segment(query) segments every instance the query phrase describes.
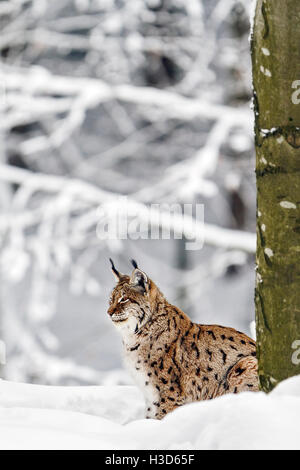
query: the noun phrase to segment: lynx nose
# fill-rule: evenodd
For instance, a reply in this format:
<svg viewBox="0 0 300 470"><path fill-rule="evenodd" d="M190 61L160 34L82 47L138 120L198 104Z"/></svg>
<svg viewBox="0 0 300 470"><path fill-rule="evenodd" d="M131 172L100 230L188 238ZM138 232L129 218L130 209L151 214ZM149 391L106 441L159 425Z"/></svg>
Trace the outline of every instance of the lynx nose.
<svg viewBox="0 0 300 470"><path fill-rule="evenodd" d="M113 308L109 308L107 312L109 316L112 316L114 313L114 309Z"/></svg>

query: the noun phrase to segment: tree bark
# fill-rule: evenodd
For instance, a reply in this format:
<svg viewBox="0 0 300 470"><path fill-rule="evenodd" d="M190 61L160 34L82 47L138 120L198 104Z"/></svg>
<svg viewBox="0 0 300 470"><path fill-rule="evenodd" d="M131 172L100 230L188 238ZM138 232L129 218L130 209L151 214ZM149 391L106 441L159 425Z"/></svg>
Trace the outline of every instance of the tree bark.
<svg viewBox="0 0 300 470"><path fill-rule="evenodd" d="M300 129L300 0L257 0L254 27L251 41L253 73L255 123L257 194L257 273L255 300L256 306L257 340L260 386L265 391L271 391L277 383L291 376L300 374Z"/></svg>

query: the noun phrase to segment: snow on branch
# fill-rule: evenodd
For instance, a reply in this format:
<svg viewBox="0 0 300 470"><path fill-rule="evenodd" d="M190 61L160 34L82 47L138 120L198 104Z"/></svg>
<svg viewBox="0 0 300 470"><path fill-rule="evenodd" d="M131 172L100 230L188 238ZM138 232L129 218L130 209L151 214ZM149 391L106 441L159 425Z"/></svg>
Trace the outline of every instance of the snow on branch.
<svg viewBox="0 0 300 470"><path fill-rule="evenodd" d="M120 195L105 191L83 181L31 172L6 165L0 165L0 180L12 183L16 183L30 187L32 191L44 191L53 193L63 193L95 206L104 205L109 203L113 203L115 209L121 204ZM215 246L230 249L239 249L251 253L255 253L255 235L249 233L222 228L209 224L205 224L204 237L205 243ZM190 238L200 229L202 231L202 225L192 217L185 217L184 220L180 217L174 217L169 220L170 226L165 228L169 228L177 232L183 231L184 234ZM127 201L129 208L135 212L142 221L147 222L154 221L150 217L149 209L143 204L129 198ZM14 214L13 217L8 219L7 223L11 224L18 223L18 214ZM161 226L169 222L163 222L157 210L157 224ZM97 225L97 213L95 213L93 223ZM21 213L21 220L26 221Z"/></svg>
<svg viewBox="0 0 300 470"><path fill-rule="evenodd" d="M207 102L203 100L183 96L174 92L148 87L125 85L112 86L101 80L89 78L65 77L52 74L40 68L27 70L17 69L10 67L3 67L0 71L0 80L4 81L8 95L11 90L26 94L28 100L27 104L30 105L30 96L35 97L40 94L48 96L54 95L73 96L83 96L82 108L96 107L99 103L111 100L118 100L143 106L156 107L162 110L164 114L170 118L176 118L184 120L191 120L197 117L201 117L208 120L230 119L237 126L245 126L249 128L252 122L252 114L248 107L239 109ZM53 105L59 101L53 97ZM59 107L57 112L62 111Z"/></svg>

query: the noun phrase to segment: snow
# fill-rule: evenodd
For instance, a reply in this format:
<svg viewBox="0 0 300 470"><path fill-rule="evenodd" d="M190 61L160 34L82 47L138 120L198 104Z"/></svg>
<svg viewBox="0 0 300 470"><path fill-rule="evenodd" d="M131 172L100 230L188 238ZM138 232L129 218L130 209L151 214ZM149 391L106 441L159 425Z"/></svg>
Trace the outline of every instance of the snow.
<svg viewBox="0 0 300 470"><path fill-rule="evenodd" d="M300 449L300 439L297 419L300 415L300 375L281 382L271 394L246 392L238 395L227 395L211 401L190 404L179 408L160 421L143 419L143 400L137 389L131 386L67 387L39 386L0 381L0 449L108 449L112 450L135 449L278 449Z"/></svg>
<svg viewBox="0 0 300 470"><path fill-rule="evenodd" d="M264 253L265 251L265 253L269 258L274 256L273 250L270 248L265 248Z"/></svg>
<svg viewBox="0 0 300 470"><path fill-rule="evenodd" d="M287 201L282 201L281 203L280 201L280 206L286 209L297 209L297 207L293 202Z"/></svg>
<svg viewBox="0 0 300 470"><path fill-rule="evenodd" d="M269 69L265 68L264 66L260 66L260 69L262 73L268 77L272 77L272 74Z"/></svg>
<svg viewBox="0 0 300 470"><path fill-rule="evenodd" d="M131 420L143 416L143 400L137 388L132 386L118 386L72 387L46 386L14 383L0 380L0 406L7 408L26 408L53 409L76 412L98 416L108 419L120 424L125 424Z"/></svg>
<svg viewBox="0 0 300 470"><path fill-rule="evenodd" d="M256 341L256 323L254 319L252 322L251 320L250 327L250 332L251 332L250 334L252 338ZM256 274L259 275L259 273Z"/></svg>
<svg viewBox="0 0 300 470"><path fill-rule="evenodd" d="M250 25L249 42L252 40L254 29L255 16L256 10L257 0L252 0L249 6L250 11L249 13Z"/></svg>

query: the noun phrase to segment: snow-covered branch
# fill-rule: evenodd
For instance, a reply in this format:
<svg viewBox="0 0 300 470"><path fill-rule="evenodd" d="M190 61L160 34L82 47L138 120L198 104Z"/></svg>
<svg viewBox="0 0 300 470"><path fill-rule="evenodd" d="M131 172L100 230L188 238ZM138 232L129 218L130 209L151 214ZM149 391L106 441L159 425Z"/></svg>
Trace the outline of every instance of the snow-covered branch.
<svg viewBox="0 0 300 470"><path fill-rule="evenodd" d="M124 201L120 200L120 195L104 191L88 183L78 180L68 179L49 175L37 174L24 170L13 168L7 165L0 165L0 180L25 185L27 189L30 188L31 192L41 191L58 193L62 193L69 196L72 200L78 199L86 203L98 206L105 204L111 203L110 209L114 206L116 211ZM176 232L182 232L189 238L193 238L198 229L203 230L202 225L196 220L191 217L174 217L165 222L163 218L159 216L159 210L155 211L154 217L152 220L150 211L146 206L136 201L130 199L126 199L126 204L128 204L128 209L134 213L140 218L142 222L156 222L161 228L168 228ZM232 249L239 249L250 253L255 251L255 237L253 234L241 232L213 226L209 224L205 224L204 237L204 242L210 245ZM12 218L6 222L10 225L18 224L18 214L12 214ZM96 226L98 221L97 213L94 213L94 220L93 222ZM24 214L20 213L21 220L25 222ZM60 213L58 206L56 214ZM151 211L153 217L153 208ZM35 217L33 222L36 223ZM70 211L73 209L68 207Z"/></svg>

